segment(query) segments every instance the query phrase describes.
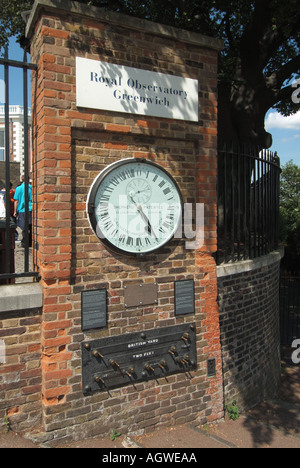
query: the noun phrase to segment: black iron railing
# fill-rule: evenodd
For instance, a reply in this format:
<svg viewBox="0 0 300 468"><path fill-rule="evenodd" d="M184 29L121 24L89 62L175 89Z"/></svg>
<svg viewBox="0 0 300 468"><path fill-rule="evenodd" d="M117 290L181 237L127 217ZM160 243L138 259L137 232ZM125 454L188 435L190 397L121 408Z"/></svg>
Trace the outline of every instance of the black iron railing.
<svg viewBox="0 0 300 468"><path fill-rule="evenodd" d="M218 150L218 242L217 263L220 264L256 258L265 255L278 248L279 238L279 199L280 177L280 161L276 153L251 146L236 144L226 144Z"/></svg>
<svg viewBox="0 0 300 468"><path fill-rule="evenodd" d="M9 98L10 82L10 68L15 67L23 70L23 115L24 137L23 147L24 161L24 174L25 181L29 181L29 131L28 116L29 112L28 101L28 71L37 69L36 65L28 62L26 50L24 54L23 62L9 59L8 54L8 49L6 46L4 56L0 61L0 65L4 67L5 103L4 107L5 143L4 155L5 163L5 197L6 201L10 201L10 183L11 179L10 166L11 139L10 112ZM16 274L14 266L15 262L14 253L14 236L13 238L14 227L12 223L10 203L6 203L6 216L0 227L0 284L14 282L16 278L37 277L38 273L29 265L30 249L29 240L29 191L28 184L24 183L25 193L25 221L23 245L24 245L24 267Z"/></svg>

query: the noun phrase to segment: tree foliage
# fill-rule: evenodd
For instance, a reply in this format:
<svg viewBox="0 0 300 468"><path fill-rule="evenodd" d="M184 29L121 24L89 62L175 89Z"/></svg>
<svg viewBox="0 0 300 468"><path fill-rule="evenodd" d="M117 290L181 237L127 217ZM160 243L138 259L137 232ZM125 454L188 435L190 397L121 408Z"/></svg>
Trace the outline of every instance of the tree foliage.
<svg viewBox="0 0 300 468"><path fill-rule="evenodd" d="M287 247L287 252L300 255L300 167L298 166L292 160L282 167L280 197L280 236L281 240Z"/></svg>
<svg viewBox="0 0 300 468"><path fill-rule="evenodd" d="M18 1L14 0L0 0L0 48L7 44L10 37L16 36L20 38L24 35L25 27L24 21L21 16L22 12L26 11L31 9L33 2L32 0L22 0Z"/></svg>
<svg viewBox="0 0 300 468"><path fill-rule="evenodd" d="M149 0L143 2L135 0L114 0L107 2L107 8L186 29L222 39L225 47L221 55L219 77L221 96L225 112L230 115L229 121L241 128L241 109L244 109L243 120L246 135L251 129L253 140L264 140L266 135L260 133L266 112L271 108L276 108L285 115L290 115L300 110L299 103L294 103L291 98L294 90L291 86L291 82L300 77L300 17L299 0ZM258 129L253 125L251 115L258 119ZM97 0L88 3L96 5L105 4ZM234 133L232 127L228 133Z"/></svg>
<svg viewBox="0 0 300 468"><path fill-rule="evenodd" d="M292 101L292 95L295 90L291 85L300 75L300 15L299 0L125 0L80 0L84 3L189 30L224 40L224 49L220 57L219 80L219 139L248 140L268 148L272 143L271 136L266 133L264 125L266 112L271 108L275 108L284 115L290 115L300 110L300 104ZM8 37L25 31L20 15L21 11L30 9L34 0L0 0L0 24L1 40L0 45L4 44Z"/></svg>

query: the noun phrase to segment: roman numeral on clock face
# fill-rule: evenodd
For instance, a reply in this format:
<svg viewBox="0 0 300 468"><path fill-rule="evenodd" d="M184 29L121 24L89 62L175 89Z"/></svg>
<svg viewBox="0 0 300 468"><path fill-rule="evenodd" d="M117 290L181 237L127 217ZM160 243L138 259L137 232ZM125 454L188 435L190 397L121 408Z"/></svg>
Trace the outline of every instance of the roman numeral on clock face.
<svg viewBox="0 0 300 468"><path fill-rule="evenodd" d="M91 188L88 198L89 211L91 226L98 237L107 247L115 249L121 253L144 255L155 251L171 240L181 219L182 201L180 191L177 184L171 175L165 169L150 161L135 159L120 161L109 166L96 178Z"/></svg>

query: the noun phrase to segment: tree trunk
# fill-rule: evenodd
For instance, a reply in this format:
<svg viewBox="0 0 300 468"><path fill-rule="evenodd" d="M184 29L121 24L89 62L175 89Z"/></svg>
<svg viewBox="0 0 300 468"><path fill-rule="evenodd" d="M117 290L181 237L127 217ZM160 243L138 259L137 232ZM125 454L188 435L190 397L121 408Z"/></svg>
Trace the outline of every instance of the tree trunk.
<svg viewBox="0 0 300 468"><path fill-rule="evenodd" d="M252 89L250 85L246 83L242 86L241 82L238 87L233 87L229 92L220 86L219 93L219 113L218 124L219 146L223 143L232 141L242 143L240 144L249 143L267 149L272 146L272 135L265 131L265 117L269 108L267 104L265 103L266 99L259 90ZM264 86L264 93L268 94L268 90Z"/></svg>

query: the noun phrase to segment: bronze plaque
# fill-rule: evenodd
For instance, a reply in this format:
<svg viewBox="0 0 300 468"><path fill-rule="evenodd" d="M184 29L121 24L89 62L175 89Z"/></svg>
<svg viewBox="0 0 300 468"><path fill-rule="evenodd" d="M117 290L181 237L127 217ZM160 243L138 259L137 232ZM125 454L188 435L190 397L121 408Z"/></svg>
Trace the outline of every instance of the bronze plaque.
<svg viewBox="0 0 300 468"><path fill-rule="evenodd" d="M139 284L130 285L124 287L124 293L125 307L128 308L132 307L150 305L158 303L158 287L157 283L149 283L145 284L141 283Z"/></svg>

